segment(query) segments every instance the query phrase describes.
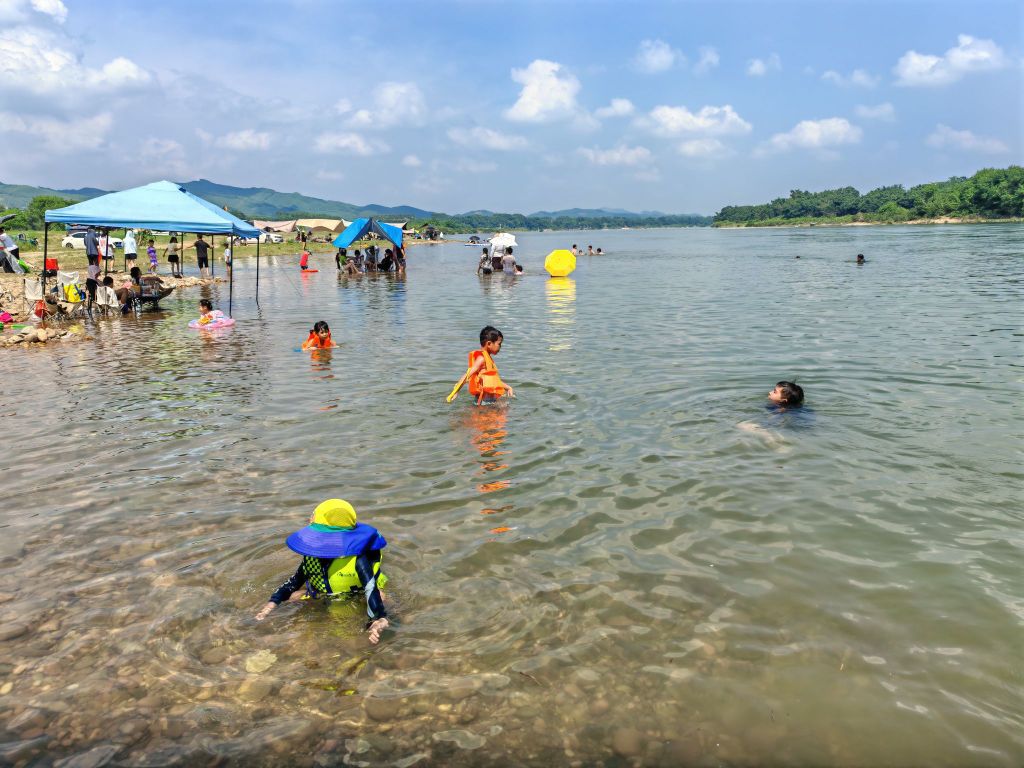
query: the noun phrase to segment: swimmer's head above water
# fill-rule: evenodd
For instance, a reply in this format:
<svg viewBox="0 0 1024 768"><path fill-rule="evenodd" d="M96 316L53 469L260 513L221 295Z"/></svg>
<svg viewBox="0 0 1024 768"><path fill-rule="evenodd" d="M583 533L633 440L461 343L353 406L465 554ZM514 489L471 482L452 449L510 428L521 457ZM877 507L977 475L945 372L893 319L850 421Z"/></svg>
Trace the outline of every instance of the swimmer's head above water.
<svg viewBox="0 0 1024 768"><path fill-rule="evenodd" d="M803 403L804 395L803 389L799 385L792 382L784 381L780 381L775 386L768 394L768 398L771 402L779 405L798 406Z"/></svg>

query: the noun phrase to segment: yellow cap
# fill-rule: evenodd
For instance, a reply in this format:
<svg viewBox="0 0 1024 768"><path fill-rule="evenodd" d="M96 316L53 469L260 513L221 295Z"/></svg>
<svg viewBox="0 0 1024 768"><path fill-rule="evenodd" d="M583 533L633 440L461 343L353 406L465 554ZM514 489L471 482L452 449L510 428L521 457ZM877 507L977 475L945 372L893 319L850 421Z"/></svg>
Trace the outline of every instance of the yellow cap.
<svg viewBox="0 0 1024 768"><path fill-rule="evenodd" d="M355 526L357 518L355 510L348 502L341 499L328 499L317 506L314 512L313 524L342 528L349 528Z"/></svg>

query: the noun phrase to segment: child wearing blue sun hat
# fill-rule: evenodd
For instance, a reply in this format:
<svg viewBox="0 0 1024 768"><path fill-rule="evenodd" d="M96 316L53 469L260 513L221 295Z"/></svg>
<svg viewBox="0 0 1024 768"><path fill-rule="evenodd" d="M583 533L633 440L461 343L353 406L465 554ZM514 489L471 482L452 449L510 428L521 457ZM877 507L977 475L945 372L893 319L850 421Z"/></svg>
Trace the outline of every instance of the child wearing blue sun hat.
<svg viewBox="0 0 1024 768"><path fill-rule="evenodd" d="M367 603L369 641L378 644L382 631L390 625L379 588L386 585L387 578L381 571L382 550L387 544L383 536L372 526L357 522L355 510L348 502L340 499L329 499L316 507L307 526L291 534L286 541L288 548L302 556L302 560L293 576L276 590L255 618L261 621L282 602L290 600L305 585L305 594L299 598L328 598L364 593Z"/></svg>

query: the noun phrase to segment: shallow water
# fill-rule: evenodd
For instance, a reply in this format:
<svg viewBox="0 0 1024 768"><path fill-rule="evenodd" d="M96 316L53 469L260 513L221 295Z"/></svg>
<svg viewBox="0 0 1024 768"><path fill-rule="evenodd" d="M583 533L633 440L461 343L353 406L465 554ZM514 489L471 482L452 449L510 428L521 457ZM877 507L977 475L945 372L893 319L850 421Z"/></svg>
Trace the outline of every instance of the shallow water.
<svg viewBox="0 0 1024 768"><path fill-rule="evenodd" d="M475 277L476 249L453 245L411 248L408 277L336 278L330 257L319 258L320 274L301 277L292 259L263 260L257 307L252 263L238 265L234 294L235 328L210 335L185 329L199 297L211 294L226 311L227 286L186 291L153 314L96 322L93 342L54 344L0 355L6 458L0 517L0 762L41 764L86 752L83 764L169 765L219 762L376 765L747 764L1019 765L1024 759L1022 691L1021 377L1024 230L1017 225L809 230L673 230L519 235L524 278ZM344 496L390 541L384 559L395 626L379 647L368 647L360 605L286 605L260 625L250 618L297 563L282 543L320 500ZM498 365L519 396L506 406L475 408L465 393L449 407L443 400L485 322L506 334ZM598 244L613 255L581 259L572 279L555 282L540 274L543 254L574 242ZM781 378L795 378L808 392L804 412L769 413L764 395ZM341 348L312 357L297 348L314 320L327 319Z"/></svg>

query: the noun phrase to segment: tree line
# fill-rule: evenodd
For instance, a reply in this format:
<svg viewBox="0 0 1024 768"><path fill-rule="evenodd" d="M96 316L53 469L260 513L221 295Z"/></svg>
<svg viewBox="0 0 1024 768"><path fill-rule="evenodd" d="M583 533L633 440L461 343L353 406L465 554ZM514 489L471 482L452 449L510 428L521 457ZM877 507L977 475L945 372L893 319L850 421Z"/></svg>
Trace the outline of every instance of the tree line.
<svg viewBox="0 0 1024 768"><path fill-rule="evenodd" d="M812 223L818 221L895 223L913 220L947 217L987 219L1012 219L1024 217L1024 168L1015 165L1004 169L982 169L970 177L953 177L946 181L923 184L906 189L901 185L880 187L862 195L853 186L815 192L792 190L788 198L778 198L767 204L723 207L714 217L714 226L761 226L777 224Z"/></svg>
<svg viewBox="0 0 1024 768"><path fill-rule="evenodd" d="M643 217L635 216L617 216L613 215L596 217L574 216L540 217L517 214L490 213L486 214L467 214L447 216L440 216L415 221L410 224L420 230L429 224L446 233L471 233L505 231L578 230L592 230L632 228L710 226L712 217L686 214Z"/></svg>

